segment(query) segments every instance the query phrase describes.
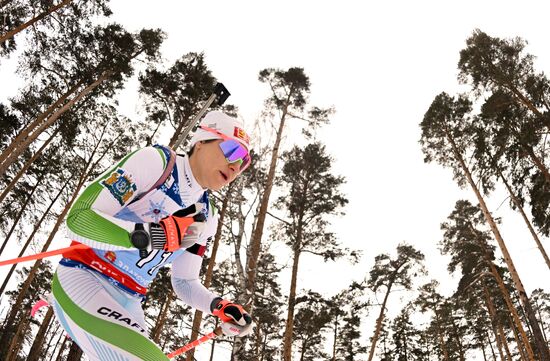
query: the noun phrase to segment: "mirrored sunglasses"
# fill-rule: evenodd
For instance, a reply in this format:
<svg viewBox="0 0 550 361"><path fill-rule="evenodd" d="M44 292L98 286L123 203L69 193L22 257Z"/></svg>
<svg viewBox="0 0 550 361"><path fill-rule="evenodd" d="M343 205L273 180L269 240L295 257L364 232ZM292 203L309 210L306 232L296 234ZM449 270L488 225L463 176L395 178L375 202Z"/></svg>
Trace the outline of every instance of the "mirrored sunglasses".
<svg viewBox="0 0 550 361"><path fill-rule="evenodd" d="M248 151L245 146L238 141L214 129L201 125L200 128L204 130L215 134L221 137L224 141L219 144L220 148L222 151L226 160L230 163L240 162L239 173L245 170L250 165L251 159L250 155Z"/></svg>

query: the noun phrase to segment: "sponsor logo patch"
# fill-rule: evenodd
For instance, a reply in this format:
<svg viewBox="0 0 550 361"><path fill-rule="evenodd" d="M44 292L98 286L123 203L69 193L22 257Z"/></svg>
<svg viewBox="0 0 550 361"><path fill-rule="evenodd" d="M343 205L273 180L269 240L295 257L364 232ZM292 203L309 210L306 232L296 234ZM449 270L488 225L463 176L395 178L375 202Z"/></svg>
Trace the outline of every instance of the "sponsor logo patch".
<svg viewBox="0 0 550 361"><path fill-rule="evenodd" d="M116 320L121 323L125 323L127 325L132 328L136 328L139 332L144 333L145 333L145 331L138 323L133 321L128 317L118 312L114 311L107 307L101 307L97 310L97 314L98 313L109 318Z"/></svg>
<svg viewBox="0 0 550 361"><path fill-rule="evenodd" d="M135 184L132 181L130 176L126 174L123 169L119 168L114 172L107 178L101 182L104 187L108 189L113 196L119 203L120 205L124 205L134 194L137 188Z"/></svg>
<svg viewBox="0 0 550 361"><path fill-rule="evenodd" d="M112 263L115 262L116 258L116 257L115 253L111 251L107 251L104 255L105 258Z"/></svg>
<svg viewBox="0 0 550 361"><path fill-rule="evenodd" d="M242 129L238 127L234 127L234 136L242 140L246 143L249 144L250 139L247 133Z"/></svg>

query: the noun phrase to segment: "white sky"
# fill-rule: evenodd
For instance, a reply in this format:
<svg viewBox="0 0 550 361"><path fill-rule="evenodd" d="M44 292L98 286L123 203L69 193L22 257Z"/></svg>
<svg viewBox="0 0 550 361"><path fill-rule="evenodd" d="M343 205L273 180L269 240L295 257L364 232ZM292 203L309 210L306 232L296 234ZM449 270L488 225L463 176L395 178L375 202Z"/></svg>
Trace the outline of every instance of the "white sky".
<svg viewBox="0 0 550 361"><path fill-rule="evenodd" d="M456 77L459 52L474 29L479 28L492 36L505 37L519 36L529 41L528 52L537 56L535 65L538 70L550 70L548 5L541 1L376 1L195 1L112 1L113 18L131 30L147 27L161 27L168 35L162 50L168 64L189 51L205 52L207 63L215 76L226 85L232 94L228 102L238 106L245 121L250 124L258 119L268 88L257 80L258 71L267 67L303 67L311 82L311 104L337 108L331 124L322 129L320 136L336 160L334 171L348 178L344 191L350 200L344 217L334 222L336 232L344 246L363 250L364 255L360 265L349 267L343 262L323 265L318 259L306 256L301 259L298 288L310 288L331 296L353 281L367 276L377 254L394 251L398 243L405 240L424 252L429 276L442 282L442 292L448 295L457 285L446 273L447 259L440 255L436 245L441 238L440 224L452 210L457 199L465 197L476 202L470 189L460 191L452 179L451 171L434 164L425 165L419 144L420 132L419 123L434 97L443 90L453 94L460 90ZM548 289L547 281L549 272L519 216L509 212L506 204L498 208L506 196L502 192L489 200L490 209L503 219L502 233L528 293L539 286ZM0 70L0 99L15 94L15 87L5 86L11 78L11 62L4 61ZM133 80L121 100L121 109L131 116L139 106ZM365 324L363 339L367 345L378 309L373 309ZM292 145L296 131L288 129L286 144ZM282 277L283 291L288 288L288 278ZM405 296L402 291L391 297ZM550 250L547 240L542 243Z"/></svg>

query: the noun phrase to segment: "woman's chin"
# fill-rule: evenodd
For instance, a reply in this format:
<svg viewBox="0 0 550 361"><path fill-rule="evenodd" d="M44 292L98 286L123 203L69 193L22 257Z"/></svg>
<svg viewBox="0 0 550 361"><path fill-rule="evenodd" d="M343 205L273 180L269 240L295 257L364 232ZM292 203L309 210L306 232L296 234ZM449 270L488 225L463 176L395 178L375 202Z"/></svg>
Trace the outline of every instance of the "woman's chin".
<svg viewBox="0 0 550 361"><path fill-rule="evenodd" d="M209 188L210 190L215 191L219 191L227 184L224 182L212 182L215 184L211 184L211 186Z"/></svg>

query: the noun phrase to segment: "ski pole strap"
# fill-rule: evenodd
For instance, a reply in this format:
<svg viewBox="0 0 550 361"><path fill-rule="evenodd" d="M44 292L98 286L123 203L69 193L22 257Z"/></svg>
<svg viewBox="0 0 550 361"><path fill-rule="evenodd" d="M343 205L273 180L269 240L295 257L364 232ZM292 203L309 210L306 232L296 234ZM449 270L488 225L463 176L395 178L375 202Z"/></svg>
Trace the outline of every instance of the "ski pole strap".
<svg viewBox="0 0 550 361"><path fill-rule="evenodd" d="M174 351L167 355L168 358L172 358L190 350L203 343L222 335L222 332L221 327L217 327L214 331L209 333L194 341L186 345L181 348Z"/></svg>
<svg viewBox="0 0 550 361"><path fill-rule="evenodd" d="M50 305L46 300L42 299L41 299L35 303L31 310L31 317L35 318L35 315L38 311L39 310L44 307L49 307Z"/></svg>
<svg viewBox="0 0 550 361"><path fill-rule="evenodd" d="M88 246L81 244L77 244L72 246L64 248L51 251L44 252L32 255L17 258L3 261L0 261L0 266L8 265L22 262L40 259L57 255L67 252L82 249L88 248Z"/></svg>

